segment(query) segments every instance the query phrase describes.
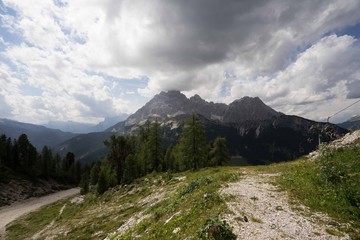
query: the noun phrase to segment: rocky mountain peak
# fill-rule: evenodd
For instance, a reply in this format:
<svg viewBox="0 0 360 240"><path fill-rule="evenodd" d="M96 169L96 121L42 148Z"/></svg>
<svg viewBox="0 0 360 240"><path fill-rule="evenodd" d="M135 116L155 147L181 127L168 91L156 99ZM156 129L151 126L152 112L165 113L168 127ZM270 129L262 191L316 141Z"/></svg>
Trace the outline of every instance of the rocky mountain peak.
<svg viewBox="0 0 360 240"><path fill-rule="evenodd" d="M178 91L169 91L165 92L163 91L158 94L143 107L141 108L126 121L126 125L141 124L147 120L155 118L159 121L167 121L171 118L174 118L180 115L186 114L190 114L194 112L210 120L214 120L222 122L234 123L238 123L249 120L252 121L272 119L273 117L282 115L263 103L259 97L244 97L233 102L229 105L218 103L208 102L203 99L197 94L188 99L185 95Z"/></svg>
<svg viewBox="0 0 360 240"><path fill-rule="evenodd" d="M261 99L257 97L249 97L247 96L240 99L236 100L229 105L224 117L224 122L241 122L251 120L263 120L270 119L277 116L281 115L281 114L263 103Z"/></svg>

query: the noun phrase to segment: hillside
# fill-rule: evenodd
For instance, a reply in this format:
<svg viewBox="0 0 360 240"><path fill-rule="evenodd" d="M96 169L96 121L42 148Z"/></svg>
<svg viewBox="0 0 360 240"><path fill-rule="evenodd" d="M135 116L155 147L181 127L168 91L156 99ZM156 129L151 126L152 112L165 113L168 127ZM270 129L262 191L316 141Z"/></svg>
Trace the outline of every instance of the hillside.
<svg viewBox="0 0 360 240"><path fill-rule="evenodd" d="M53 129L38 125L19 122L7 119L0 119L0 135L3 134L13 139L17 139L23 133L27 135L29 139L36 148L40 150L45 146L52 147L73 137L77 135L69 132L64 132L59 130Z"/></svg>
<svg viewBox="0 0 360 240"><path fill-rule="evenodd" d="M359 129L360 129L360 116L355 116L344 122L339 124L337 124L341 127L349 130L352 131Z"/></svg>
<svg viewBox="0 0 360 240"><path fill-rule="evenodd" d="M311 160L304 158L293 162L256 167L225 167L209 168L198 171L175 173L151 174L128 185L119 186L108 191L100 196L90 193L83 197L74 198L58 202L20 219L7 227L8 239L21 239L36 236L41 238L72 239L80 238L85 239L184 239L188 238L199 239L215 229L221 231L230 230L240 239L346 239L359 237L359 209L351 208L353 203L338 195L328 194L332 191L342 191L339 187L332 190L317 179L322 174L316 166L323 160ZM356 132L337 142L339 148L339 141L345 149L350 149L347 156L358 158L359 142L360 133ZM351 167L349 174L360 174L360 169ZM340 154L345 150L341 150L333 156ZM360 199L360 191L356 196ZM226 221L225 225L219 218Z"/></svg>

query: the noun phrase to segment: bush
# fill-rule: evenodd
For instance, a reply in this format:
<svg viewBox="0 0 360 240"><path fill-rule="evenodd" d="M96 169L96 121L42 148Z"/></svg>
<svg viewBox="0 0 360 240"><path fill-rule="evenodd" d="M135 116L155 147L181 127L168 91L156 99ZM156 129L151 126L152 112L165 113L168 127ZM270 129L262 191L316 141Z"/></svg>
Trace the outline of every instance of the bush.
<svg viewBox="0 0 360 240"><path fill-rule="evenodd" d="M235 240L237 236L233 233L231 228L229 224L224 220L220 220L219 216L217 216L212 218L206 220L206 221L203 227L199 232L199 238L206 240L208 239L211 240Z"/></svg>

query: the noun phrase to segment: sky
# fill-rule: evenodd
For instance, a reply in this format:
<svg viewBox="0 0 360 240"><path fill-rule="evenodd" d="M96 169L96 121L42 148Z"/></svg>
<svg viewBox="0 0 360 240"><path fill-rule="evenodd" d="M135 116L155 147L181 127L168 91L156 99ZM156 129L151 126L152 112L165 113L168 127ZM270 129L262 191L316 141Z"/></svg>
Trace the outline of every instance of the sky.
<svg viewBox="0 0 360 240"><path fill-rule="evenodd" d="M189 96L197 94L208 101L229 103L245 96L260 97L264 103L283 113L322 121L360 99L360 1L356 0L189 0L41 0L34 1L14 0L0 0L0 118L8 118L29 123L44 123L50 121L71 121L93 123L101 122L104 117L134 112L161 91L178 90ZM360 115L360 103L332 117L330 122L342 122L355 115Z"/></svg>

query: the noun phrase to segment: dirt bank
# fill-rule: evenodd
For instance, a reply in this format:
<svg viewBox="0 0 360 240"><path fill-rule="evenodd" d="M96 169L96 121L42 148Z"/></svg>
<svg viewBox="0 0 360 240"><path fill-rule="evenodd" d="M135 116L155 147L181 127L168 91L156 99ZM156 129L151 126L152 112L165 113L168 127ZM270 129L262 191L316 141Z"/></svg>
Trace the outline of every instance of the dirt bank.
<svg viewBox="0 0 360 240"><path fill-rule="evenodd" d="M77 194L79 194L80 190L78 187L58 192L45 196L37 198L33 198L7 206L0 208L0 240L4 236L5 230L6 225L22 215L23 215L36 210L41 207L67 197Z"/></svg>

